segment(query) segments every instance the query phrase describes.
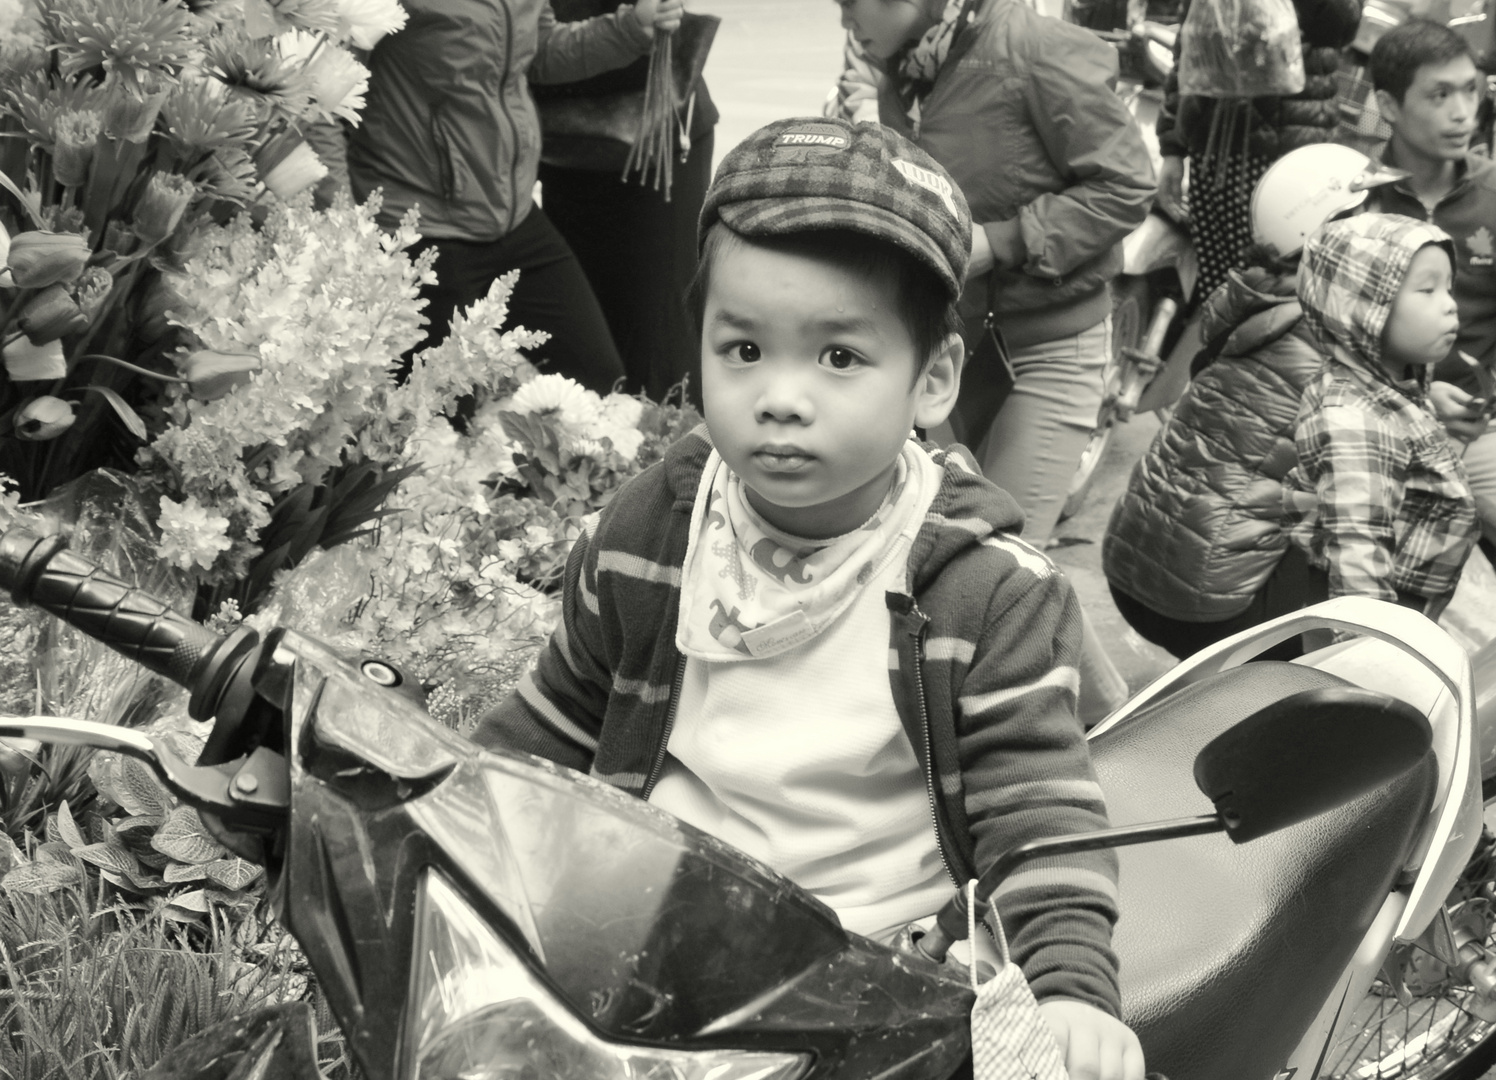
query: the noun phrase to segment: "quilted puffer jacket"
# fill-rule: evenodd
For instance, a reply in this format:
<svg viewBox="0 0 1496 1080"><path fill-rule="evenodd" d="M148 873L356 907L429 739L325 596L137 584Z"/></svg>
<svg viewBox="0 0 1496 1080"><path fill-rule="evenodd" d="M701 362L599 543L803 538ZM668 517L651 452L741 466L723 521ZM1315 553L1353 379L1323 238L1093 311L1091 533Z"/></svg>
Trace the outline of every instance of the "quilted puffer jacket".
<svg viewBox="0 0 1496 1080"><path fill-rule="evenodd" d="M1353 40L1360 22L1362 0L1293 0L1302 36L1306 86L1299 94L1283 97L1260 97L1252 99L1249 153L1271 160L1299 147L1329 141L1337 120L1335 72L1339 69L1340 50ZM1175 65L1166 82L1164 105L1156 125L1161 152L1167 157L1203 153L1208 142L1216 99L1178 94L1178 45L1176 40Z"/></svg>
<svg viewBox="0 0 1496 1080"><path fill-rule="evenodd" d="M1296 462L1295 423L1302 393L1320 372L1323 360L1295 296L1295 278L1256 268L1232 273L1207 301L1202 329L1206 342L1230 333L1218 358L1197 377L1138 465L1111 516L1102 548L1104 574L1115 588L1162 615L1185 622L1216 623L1241 613L1275 568L1289 543L1281 525L1283 479Z"/></svg>

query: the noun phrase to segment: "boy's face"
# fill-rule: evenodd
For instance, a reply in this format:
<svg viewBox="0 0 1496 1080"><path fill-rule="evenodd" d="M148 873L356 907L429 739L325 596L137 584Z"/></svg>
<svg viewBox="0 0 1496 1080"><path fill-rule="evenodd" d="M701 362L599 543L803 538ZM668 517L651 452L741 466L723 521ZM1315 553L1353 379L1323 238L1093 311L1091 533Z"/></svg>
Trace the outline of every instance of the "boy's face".
<svg viewBox="0 0 1496 1080"><path fill-rule="evenodd" d="M1383 336L1383 364L1394 378L1401 378L1406 365L1427 366L1446 358L1453 346L1459 327L1457 309L1451 292L1452 268L1448 255L1442 247L1427 245L1416 253L1391 308Z"/></svg>
<svg viewBox="0 0 1496 1080"><path fill-rule="evenodd" d="M943 421L954 404L962 359L961 339L952 336L923 370L912 337L898 313L891 283L872 281L826 261L738 241L722 245L716 252L703 312L702 389L705 416L713 442L727 465L744 481L751 505L769 522L789 534L811 538L836 536L857 528L876 511L892 483L897 456L914 426L931 427Z"/></svg>
<svg viewBox="0 0 1496 1080"><path fill-rule="evenodd" d="M933 22L926 12L927 0L837 0L841 10L843 28L852 32L866 54L880 61L888 60L907 44L918 38Z"/></svg>
<svg viewBox="0 0 1496 1080"><path fill-rule="evenodd" d="M1475 128L1482 84L1476 66L1467 55L1438 65L1425 65L1418 68L1401 104L1386 91L1377 92L1378 108L1394 130L1394 139L1399 150L1433 162L1460 160L1466 156Z"/></svg>

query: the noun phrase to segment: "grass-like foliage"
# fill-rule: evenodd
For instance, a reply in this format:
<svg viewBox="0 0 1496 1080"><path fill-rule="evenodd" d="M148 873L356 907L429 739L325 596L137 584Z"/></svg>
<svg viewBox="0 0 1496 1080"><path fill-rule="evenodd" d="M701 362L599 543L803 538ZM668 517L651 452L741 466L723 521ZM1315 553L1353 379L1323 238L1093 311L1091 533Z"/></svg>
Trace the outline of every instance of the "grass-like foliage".
<svg viewBox="0 0 1496 1080"><path fill-rule="evenodd" d="M77 885L38 895L0 891L0 1074L15 1080L112 1080L140 1074L197 1031L244 1011L305 996L310 989L300 953L275 925L252 917L233 926L227 918L216 918L209 927L185 925L159 910L143 910L111 900L111 890L90 876Z"/></svg>

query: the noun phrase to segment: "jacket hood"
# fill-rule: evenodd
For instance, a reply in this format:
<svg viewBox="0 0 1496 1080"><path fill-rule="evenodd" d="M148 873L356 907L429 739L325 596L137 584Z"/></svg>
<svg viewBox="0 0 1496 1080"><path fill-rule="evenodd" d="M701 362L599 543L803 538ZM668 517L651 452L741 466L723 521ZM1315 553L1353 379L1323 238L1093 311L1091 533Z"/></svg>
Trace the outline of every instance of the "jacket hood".
<svg viewBox="0 0 1496 1080"><path fill-rule="evenodd" d="M911 592L916 594L936 578L946 565L962 552L997 534L1017 535L1025 524L1022 510L1009 494L987 481L964 446L955 445L945 450L927 442L920 444L942 470L941 486L910 553L909 564L912 568ZM674 499L673 510L690 516L705 465L713 447L706 425L701 424L668 448L662 465ZM1028 554L1041 560L1046 559L1038 550L1022 545Z"/></svg>
<svg viewBox="0 0 1496 1080"><path fill-rule="evenodd" d="M1299 274L1298 294L1305 319L1326 353L1333 359L1386 383L1391 382L1382 365L1382 336L1394 301L1416 252L1431 243L1444 247L1454 265L1455 252L1450 237L1436 226L1400 215L1368 213L1328 223L1306 241Z"/></svg>
<svg viewBox="0 0 1496 1080"><path fill-rule="evenodd" d="M1204 341L1211 341L1223 333L1229 334L1221 356L1242 356L1254 353L1292 330L1301 318L1301 307L1296 294L1295 277L1260 268L1230 272L1224 283L1207 300L1201 330Z"/></svg>

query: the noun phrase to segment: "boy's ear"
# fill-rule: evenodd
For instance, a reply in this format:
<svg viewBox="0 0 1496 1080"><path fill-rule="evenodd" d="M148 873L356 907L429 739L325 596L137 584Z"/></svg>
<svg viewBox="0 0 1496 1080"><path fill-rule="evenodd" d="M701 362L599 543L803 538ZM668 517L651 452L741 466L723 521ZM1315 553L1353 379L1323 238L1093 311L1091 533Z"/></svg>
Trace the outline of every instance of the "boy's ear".
<svg viewBox="0 0 1496 1080"><path fill-rule="evenodd" d="M1376 90L1375 95L1377 107L1380 115L1388 124L1395 127L1401 122L1401 105L1389 91L1383 90Z"/></svg>
<svg viewBox="0 0 1496 1080"><path fill-rule="evenodd" d="M954 408L959 394L961 378L966 356L963 340L959 334L951 334L944 340L917 379L915 391L917 397L914 425L927 430L943 423Z"/></svg>

